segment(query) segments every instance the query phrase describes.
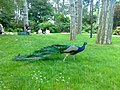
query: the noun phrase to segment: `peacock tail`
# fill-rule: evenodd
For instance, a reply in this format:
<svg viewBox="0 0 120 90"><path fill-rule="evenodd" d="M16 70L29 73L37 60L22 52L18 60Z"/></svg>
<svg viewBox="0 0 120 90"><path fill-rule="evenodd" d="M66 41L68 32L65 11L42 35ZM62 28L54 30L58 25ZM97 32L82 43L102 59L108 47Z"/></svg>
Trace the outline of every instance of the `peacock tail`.
<svg viewBox="0 0 120 90"><path fill-rule="evenodd" d="M47 57L57 53L62 53L70 47L72 45L62 45L56 44L54 45L53 45L41 48L40 50L37 50L32 53L28 55L19 55L14 58L14 60L38 60L42 59L47 58Z"/></svg>
<svg viewBox="0 0 120 90"><path fill-rule="evenodd" d="M84 42L83 46L81 47L73 45L63 45L55 44L50 46L44 47L40 49L35 51L32 53L28 55L19 55L14 58L14 60L38 60L46 58L49 56L51 56L51 55L59 53L62 54L62 53L67 54L74 55L84 50L85 49L85 45L88 43ZM64 61L66 58L65 56L65 58Z"/></svg>

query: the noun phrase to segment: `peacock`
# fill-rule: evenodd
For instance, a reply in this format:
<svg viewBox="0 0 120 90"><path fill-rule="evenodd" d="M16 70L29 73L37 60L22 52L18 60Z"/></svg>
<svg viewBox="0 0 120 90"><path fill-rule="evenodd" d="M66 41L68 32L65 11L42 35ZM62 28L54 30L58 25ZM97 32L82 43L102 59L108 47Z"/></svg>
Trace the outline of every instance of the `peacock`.
<svg viewBox="0 0 120 90"><path fill-rule="evenodd" d="M65 45L55 44L50 46L44 47L39 50L34 51L32 54L26 55L19 55L14 58L14 60L22 60L20 61L25 60L27 60L25 61L30 60L30 61L33 60L38 60L43 59L52 55L55 54L59 53L60 54L65 54L66 55L63 60L64 61L65 61L67 56L69 55L73 55L74 59L75 61L75 59L74 55L84 50L87 43L88 42L84 42L84 43L81 47L74 45L70 45L72 44Z"/></svg>

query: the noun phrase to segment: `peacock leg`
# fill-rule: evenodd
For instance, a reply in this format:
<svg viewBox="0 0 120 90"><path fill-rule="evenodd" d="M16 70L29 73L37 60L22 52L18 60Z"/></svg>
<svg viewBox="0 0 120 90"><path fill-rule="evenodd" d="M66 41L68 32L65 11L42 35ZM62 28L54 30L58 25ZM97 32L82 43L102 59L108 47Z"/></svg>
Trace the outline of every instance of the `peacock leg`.
<svg viewBox="0 0 120 90"><path fill-rule="evenodd" d="M68 55L67 53L63 60L64 62L65 60Z"/></svg>
<svg viewBox="0 0 120 90"><path fill-rule="evenodd" d="M75 60L75 55L73 55L73 59Z"/></svg>

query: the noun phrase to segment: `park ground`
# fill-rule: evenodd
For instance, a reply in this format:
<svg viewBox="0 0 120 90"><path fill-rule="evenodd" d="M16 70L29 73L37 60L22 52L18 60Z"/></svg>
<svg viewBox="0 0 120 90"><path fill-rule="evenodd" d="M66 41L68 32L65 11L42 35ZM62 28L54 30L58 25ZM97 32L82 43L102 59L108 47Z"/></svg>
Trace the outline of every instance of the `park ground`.
<svg viewBox="0 0 120 90"><path fill-rule="evenodd" d="M100 45L95 43L96 39L96 38L95 34L92 39L86 34L79 35L77 36L75 41L69 41L69 34L50 34L48 35L31 35L27 36L17 35L0 35L0 90L120 90L120 37L113 36L112 41L112 45ZM72 56L68 57L65 62L62 61L64 57L65 56L60 54L51 56L45 60L31 61L14 61L12 60L16 55L21 54L21 55L33 53L32 52L46 46L54 44L74 44L80 46L84 43L85 40L88 43L85 50L75 55L76 59L77 60L73 60Z"/></svg>

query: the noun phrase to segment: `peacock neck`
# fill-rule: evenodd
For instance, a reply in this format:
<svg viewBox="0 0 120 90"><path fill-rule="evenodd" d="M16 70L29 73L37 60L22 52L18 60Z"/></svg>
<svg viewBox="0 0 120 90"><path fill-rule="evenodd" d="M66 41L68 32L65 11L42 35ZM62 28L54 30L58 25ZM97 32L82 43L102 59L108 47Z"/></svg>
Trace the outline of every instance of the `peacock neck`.
<svg viewBox="0 0 120 90"><path fill-rule="evenodd" d="M83 46L78 48L78 52L80 52L84 50L85 49L85 45L83 45Z"/></svg>

